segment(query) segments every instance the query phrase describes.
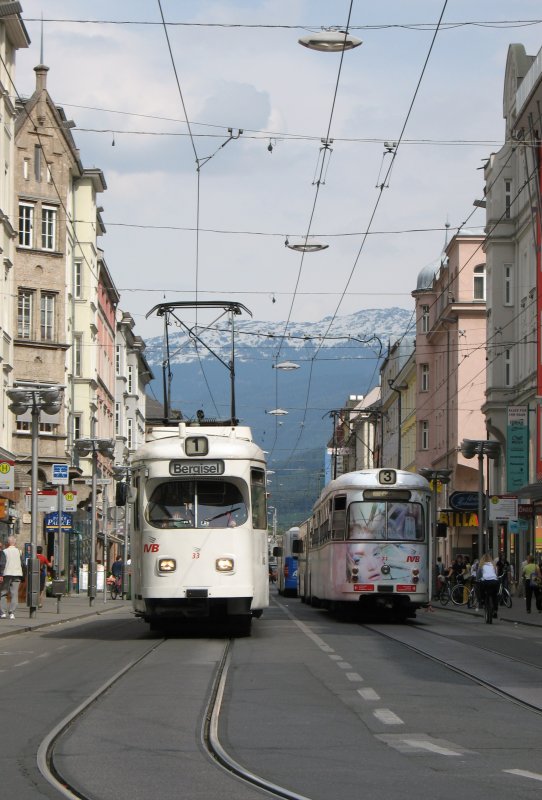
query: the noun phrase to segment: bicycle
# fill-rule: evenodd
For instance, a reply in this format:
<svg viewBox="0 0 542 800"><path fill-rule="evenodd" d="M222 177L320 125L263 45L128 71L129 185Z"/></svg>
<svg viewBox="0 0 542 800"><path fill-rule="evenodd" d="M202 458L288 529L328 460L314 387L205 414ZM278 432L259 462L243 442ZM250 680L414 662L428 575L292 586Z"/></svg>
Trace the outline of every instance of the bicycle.
<svg viewBox="0 0 542 800"><path fill-rule="evenodd" d="M457 583L452 587L450 579L446 575L444 585L441 589L440 593L438 597L442 606L446 606L450 600L451 600L454 605L462 605L464 602L463 597L463 593L466 588L463 583Z"/></svg>
<svg viewBox="0 0 542 800"><path fill-rule="evenodd" d="M465 582L459 582L453 587L451 596L452 602L456 605L467 605L470 609L474 604L476 599L474 586L469 587Z"/></svg>
<svg viewBox="0 0 542 800"><path fill-rule="evenodd" d="M110 584L110 591L111 599L113 600L117 599L118 596L122 596L122 582L120 577L116 577Z"/></svg>
<svg viewBox="0 0 542 800"><path fill-rule="evenodd" d="M512 598L509 590L504 585L504 575L499 578L499 588L497 596L497 601L498 605L504 606L508 608L512 608Z"/></svg>

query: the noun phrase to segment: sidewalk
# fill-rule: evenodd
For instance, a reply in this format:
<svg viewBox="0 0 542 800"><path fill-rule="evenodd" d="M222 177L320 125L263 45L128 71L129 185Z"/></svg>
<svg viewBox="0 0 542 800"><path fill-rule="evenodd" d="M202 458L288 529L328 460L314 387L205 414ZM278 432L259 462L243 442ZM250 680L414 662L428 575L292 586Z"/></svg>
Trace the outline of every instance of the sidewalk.
<svg viewBox="0 0 542 800"><path fill-rule="evenodd" d="M105 612L121 608L131 611L131 600L112 600L108 595L104 604L104 593L99 593L90 607L89 598L85 593L65 595L58 602L56 598L47 597L44 601L43 607L38 609L34 618L30 618L28 607L23 603L19 603L15 615L15 619L0 619L0 637L26 632L38 628L42 628L73 620L82 619L86 617L99 615Z"/></svg>
<svg viewBox="0 0 542 800"><path fill-rule="evenodd" d="M542 627L542 612L538 612L536 608L535 598L532 599L531 613L527 613L525 598L512 596L512 608L509 609L501 605L498 610L498 620L503 622L528 625L538 627ZM483 617L483 610L468 609L467 606L459 606L455 605L450 601L447 606L442 606L438 600L433 600L432 605L433 609L439 609Z"/></svg>

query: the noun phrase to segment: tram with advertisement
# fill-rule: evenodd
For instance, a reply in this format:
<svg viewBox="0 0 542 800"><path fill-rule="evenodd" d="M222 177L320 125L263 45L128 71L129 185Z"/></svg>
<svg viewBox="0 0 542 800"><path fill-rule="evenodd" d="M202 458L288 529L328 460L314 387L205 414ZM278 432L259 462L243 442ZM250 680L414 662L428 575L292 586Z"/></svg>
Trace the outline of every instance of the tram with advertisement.
<svg viewBox="0 0 542 800"><path fill-rule="evenodd" d="M300 526L300 535L294 547L298 554L298 590L302 601L317 607L326 607L332 610L355 608L361 612L390 611L401 620L414 616L417 609L430 602L431 560L431 490L427 479L414 473L392 469L370 469L345 474L330 482L324 489L314 506L312 516Z"/></svg>
<svg viewBox="0 0 542 800"><path fill-rule="evenodd" d="M278 537L278 545L274 547L273 553L277 558L277 587L279 595L297 597L298 581L298 555L294 552L293 547L299 536L299 527L292 527Z"/></svg>
<svg viewBox="0 0 542 800"><path fill-rule="evenodd" d="M254 441L249 427L240 425L235 415L233 340L234 316L246 308L235 302L196 302L163 303L153 309L166 320L164 341L169 342L168 328L174 323L188 331L188 336L202 343L201 334L185 324L179 314L184 308L196 309L200 315L206 308L219 309L229 315L232 334L232 353L228 363L219 358L229 368L231 379L231 417L225 420L209 419L200 408L191 420L171 411L169 394L164 391L163 417L152 421L147 429L145 442L132 456L130 466L130 484L125 493L131 506L131 536L132 602L135 613L155 629L192 619L217 623L230 635L249 635L252 617L259 617L269 602L269 583L265 454ZM168 386L169 348L164 363L164 387Z"/></svg>

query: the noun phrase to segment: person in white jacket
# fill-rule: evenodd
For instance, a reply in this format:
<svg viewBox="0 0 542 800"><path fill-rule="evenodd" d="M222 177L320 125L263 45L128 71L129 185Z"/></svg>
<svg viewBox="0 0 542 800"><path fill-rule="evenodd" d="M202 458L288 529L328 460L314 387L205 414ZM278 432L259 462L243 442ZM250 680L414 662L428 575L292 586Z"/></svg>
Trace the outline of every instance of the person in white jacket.
<svg viewBox="0 0 542 800"><path fill-rule="evenodd" d="M8 546L4 548L0 554L0 619L4 619L9 615L9 619L14 619L18 601L19 585L23 577L23 557L16 545L16 540L15 536L8 536ZM10 596L9 609L7 599L8 593Z"/></svg>

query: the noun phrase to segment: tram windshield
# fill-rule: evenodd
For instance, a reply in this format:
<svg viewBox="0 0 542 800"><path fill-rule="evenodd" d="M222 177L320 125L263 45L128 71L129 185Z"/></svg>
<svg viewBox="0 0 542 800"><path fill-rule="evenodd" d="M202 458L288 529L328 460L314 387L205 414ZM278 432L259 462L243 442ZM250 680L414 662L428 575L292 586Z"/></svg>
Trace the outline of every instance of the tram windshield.
<svg viewBox="0 0 542 800"><path fill-rule="evenodd" d="M146 509L146 519L152 525L159 528L183 529L204 528L220 528L235 527L247 521L247 508L241 490L236 484L226 481L169 481L157 485L153 491Z"/></svg>
<svg viewBox="0 0 542 800"><path fill-rule="evenodd" d="M420 503L383 501L377 502L352 502L349 507L348 516L348 539L401 540L411 540L420 541L424 539L423 509Z"/></svg>

